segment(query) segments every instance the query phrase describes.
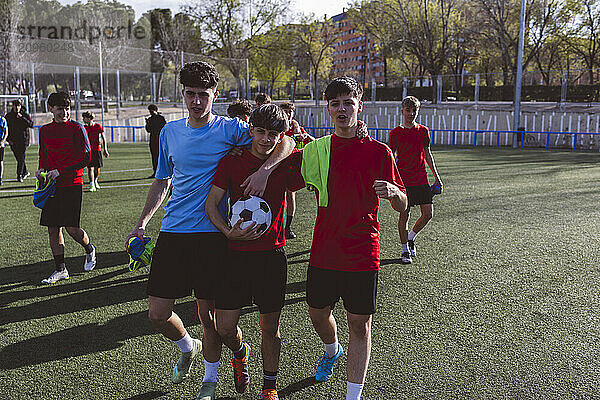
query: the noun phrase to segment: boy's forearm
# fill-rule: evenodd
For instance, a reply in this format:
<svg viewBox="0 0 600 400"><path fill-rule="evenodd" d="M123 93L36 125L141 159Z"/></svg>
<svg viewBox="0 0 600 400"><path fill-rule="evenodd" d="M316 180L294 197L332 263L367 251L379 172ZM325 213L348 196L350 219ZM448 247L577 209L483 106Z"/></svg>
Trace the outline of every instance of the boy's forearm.
<svg viewBox="0 0 600 400"><path fill-rule="evenodd" d="M170 179L156 179L152 184L149 190L144 208L141 215L139 220L137 226L145 229L145 227L162 203L166 195L168 188L170 184Z"/></svg>
<svg viewBox="0 0 600 400"><path fill-rule="evenodd" d="M295 147L295 141L291 138L287 136L284 136L271 155L263 164L261 168L264 171L268 171L273 169L276 167L285 159L290 155Z"/></svg>
<svg viewBox="0 0 600 400"><path fill-rule="evenodd" d="M398 190L398 195L390 199L391 204L393 209L398 212L403 212L406 210L407 206L408 203L406 194L399 189Z"/></svg>

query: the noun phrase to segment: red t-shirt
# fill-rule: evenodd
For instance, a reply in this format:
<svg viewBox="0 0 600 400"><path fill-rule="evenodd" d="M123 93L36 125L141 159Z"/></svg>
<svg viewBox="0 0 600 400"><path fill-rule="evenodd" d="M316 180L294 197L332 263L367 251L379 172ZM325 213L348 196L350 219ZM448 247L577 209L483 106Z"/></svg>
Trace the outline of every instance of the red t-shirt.
<svg viewBox="0 0 600 400"><path fill-rule="evenodd" d="M39 133L39 167L49 171L57 169L60 174L56 182L56 186L61 187L67 186L82 185L83 181L84 167L90 162L90 146L87 134L83 125L70 119L67 123L60 123L52 122L41 127Z"/></svg>
<svg viewBox="0 0 600 400"><path fill-rule="evenodd" d="M425 167L425 157L424 148L430 146L430 140L429 129L425 126L416 123L415 126L409 129L399 126L395 128L390 132L389 141L389 146L396 155L396 160L397 166L403 181L406 186L416 186L428 184L427 173Z"/></svg>
<svg viewBox="0 0 600 400"><path fill-rule="evenodd" d="M262 198L267 202L271 210L271 225L261 237L252 241L238 241L232 240L228 241L229 248L240 251L259 251L276 249L285 245L284 224L284 206L286 190L296 191L305 186L300 170L303 153L299 152L291 155L278 166L270 175ZM259 169L265 161L256 157L247 150L240 156L234 156L228 155L222 158L213 179L212 184L224 190L229 190L230 204L233 205L243 194L244 189L240 187L247 177Z"/></svg>
<svg viewBox="0 0 600 400"><path fill-rule="evenodd" d="M310 258L310 265L319 268L343 271L366 271L379 270L380 263L379 254L379 224L377 216L379 207L379 199L376 195L373 186L375 180L384 180L396 184L403 192L405 190L390 149L385 145L369 137L361 138L343 138L333 135L332 139L328 183L328 207L318 207Z"/></svg>
<svg viewBox="0 0 600 400"><path fill-rule="evenodd" d="M87 132L91 150L96 151L101 151L100 138L100 133L104 132L103 128L100 124L96 123L92 125L84 125Z"/></svg>

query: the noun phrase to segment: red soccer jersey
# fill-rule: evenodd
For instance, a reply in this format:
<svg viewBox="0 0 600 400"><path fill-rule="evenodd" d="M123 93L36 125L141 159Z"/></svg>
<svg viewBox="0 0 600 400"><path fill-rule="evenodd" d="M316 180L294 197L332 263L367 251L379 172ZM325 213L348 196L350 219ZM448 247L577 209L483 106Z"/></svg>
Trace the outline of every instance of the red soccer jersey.
<svg viewBox="0 0 600 400"><path fill-rule="evenodd" d="M91 150L96 151L101 151L100 138L100 133L104 132L103 128L100 124L96 123L92 125L84 125L87 132Z"/></svg>
<svg viewBox="0 0 600 400"><path fill-rule="evenodd" d="M428 128L419 124L415 124L415 126L409 129L399 126L395 128L390 132L389 141L389 146L392 151L396 153L396 160L397 166L403 181L406 186L416 186L428 184L427 173L425 167L425 157L424 148L430 146L430 137Z"/></svg>
<svg viewBox="0 0 600 400"><path fill-rule="evenodd" d="M295 139L296 132L293 127L292 125L289 130L285 132L285 135L291 137ZM307 137L305 137L302 141L301 143L297 141L297 147L301 148L305 145L311 142L311 140ZM298 125L301 134L306 135L306 131L305 130L302 126Z"/></svg>
<svg viewBox="0 0 600 400"><path fill-rule="evenodd" d="M267 231L258 239L251 241L229 241L229 248L240 251L259 251L276 249L285 245L284 224L284 203L286 190L296 191L304 186L304 181L300 172L300 167L302 159L302 153L298 152L291 155L274 170L269 177L265 191L262 197L268 204L271 210L272 222ZM247 150L240 156L225 156L220 162L212 183L219 188L229 191L230 201L232 205L243 195L243 190L240 186L246 178L261 167L264 161L256 157Z"/></svg>
<svg viewBox="0 0 600 400"><path fill-rule="evenodd" d="M90 162L90 146L87 134L82 124L70 119L67 123L60 123L52 122L41 127L39 133L39 167L49 171L57 169L60 174L56 182L56 186L62 187L67 186L82 185L83 181L84 167Z"/></svg>
<svg viewBox="0 0 600 400"><path fill-rule="evenodd" d="M385 145L369 137L361 138L343 138L333 135L331 143L331 149L328 182L328 207L318 207L310 258L310 265L319 268L343 271L364 271L379 270L380 263L379 254L379 224L378 219L379 199L376 195L373 186L375 180L385 180L396 185L403 191L405 190L390 149Z"/></svg>

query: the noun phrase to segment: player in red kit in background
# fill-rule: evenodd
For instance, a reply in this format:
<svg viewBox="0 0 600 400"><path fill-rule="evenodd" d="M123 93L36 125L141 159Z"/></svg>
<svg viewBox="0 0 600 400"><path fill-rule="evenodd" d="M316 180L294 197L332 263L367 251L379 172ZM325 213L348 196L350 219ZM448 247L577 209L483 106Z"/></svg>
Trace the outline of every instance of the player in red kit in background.
<svg viewBox="0 0 600 400"><path fill-rule="evenodd" d="M42 182L46 179L55 180L56 191L54 196L49 198L42 209L40 225L47 227L49 238L50 246L55 262L55 271L41 283L49 284L64 279L69 279L69 274L64 261L64 239L62 231L62 226L70 236L85 249L86 256L84 266L84 271L90 271L96 266L96 250L85 231L80 228L80 220L84 167L90 162L90 145L86 131L82 124L70 119L70 95L65 92L58 92L50 95L48 99L48 106L53 116L52 122L41 127L39 135L39 168L36 172L36 178ZM41 173L46 173L45 178Z"/></svg>

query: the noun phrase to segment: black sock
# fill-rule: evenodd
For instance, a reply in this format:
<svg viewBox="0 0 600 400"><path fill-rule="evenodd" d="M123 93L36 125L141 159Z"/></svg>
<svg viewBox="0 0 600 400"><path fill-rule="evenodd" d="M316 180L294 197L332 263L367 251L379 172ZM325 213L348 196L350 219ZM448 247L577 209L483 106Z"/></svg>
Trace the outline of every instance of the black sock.
<svg viewBox="0 0 600 400"><path fill-rule="evenodd" d="M286 218L285 231L290 230L293 217L293 215L287 215Z"/></svg>
<svg viewBox="0 0 600 400"><path fill-rule="evenodd" d="M277 372L264 371L263 388L263 390L268 389L276 389L276 386Z"/></svg>
<svg viewBox="0 0 600 400"><path fill-rule="evenodd" d="M233 352L235 358L238 359L244 359L242 358L246 357L246 347L242 342L242 346L241 349L238 350Z"/></svg>
<svg viewBox="0 0 600 400"><path fill-rule="evenodd" d="M60 254L58 255L53 255L54 260L55 264L55 270L60 271L66 268L64 260L64 254Z"/></svg>
<svg viewBox="0 0 600 400"><path fill-rule="evenodd" d="M85 250L86 254L88 254L92 253L93 249L93 245L91 244L91 240L88 244L83 246Z"/></svg>

